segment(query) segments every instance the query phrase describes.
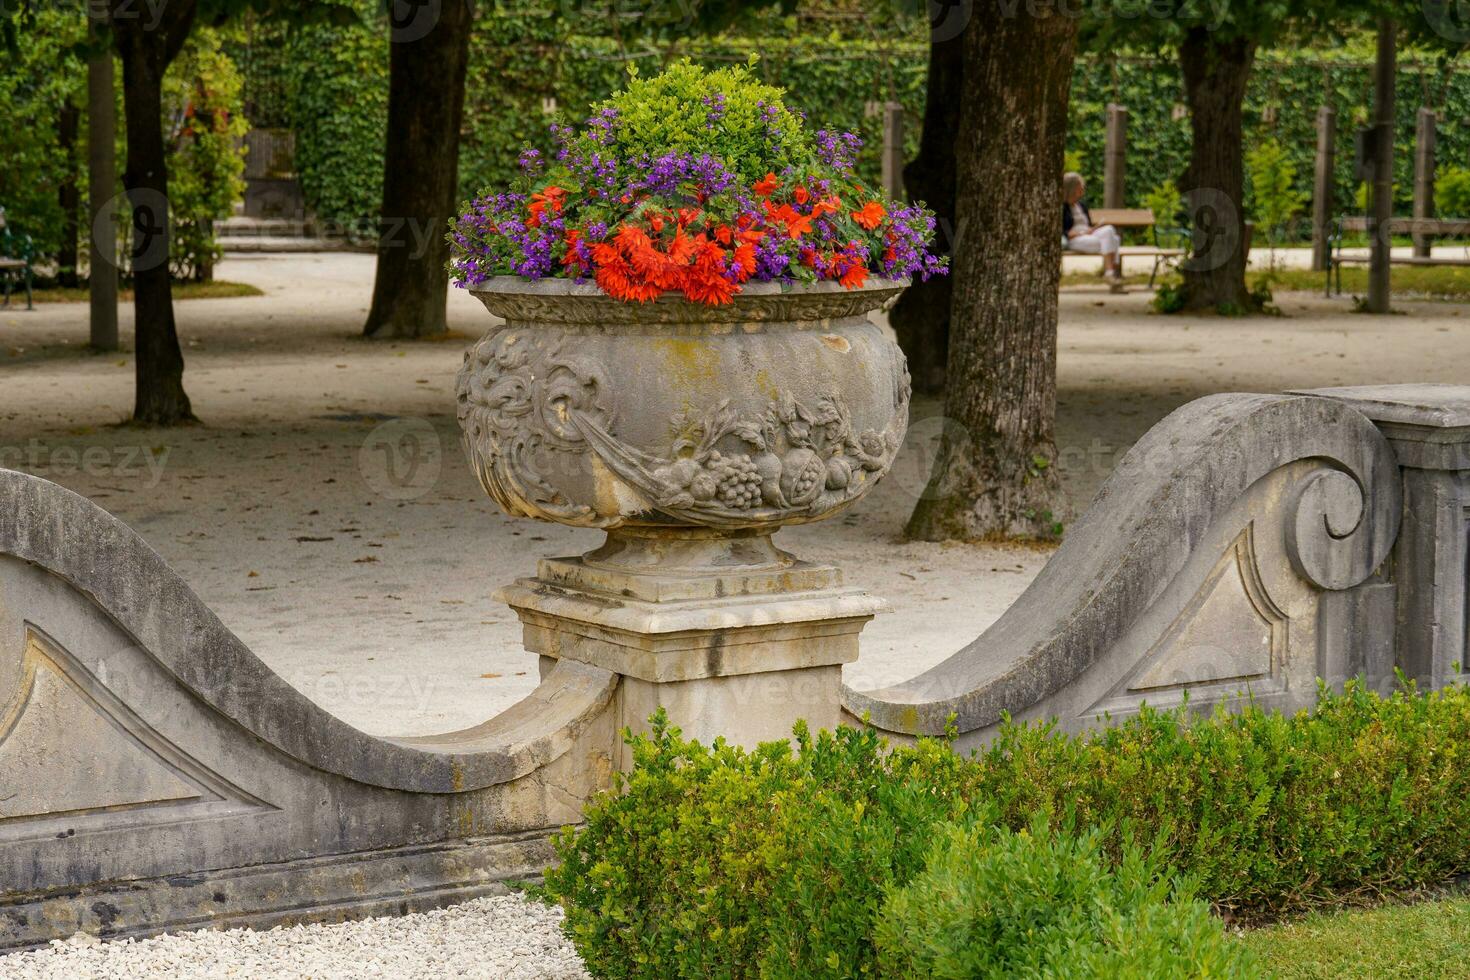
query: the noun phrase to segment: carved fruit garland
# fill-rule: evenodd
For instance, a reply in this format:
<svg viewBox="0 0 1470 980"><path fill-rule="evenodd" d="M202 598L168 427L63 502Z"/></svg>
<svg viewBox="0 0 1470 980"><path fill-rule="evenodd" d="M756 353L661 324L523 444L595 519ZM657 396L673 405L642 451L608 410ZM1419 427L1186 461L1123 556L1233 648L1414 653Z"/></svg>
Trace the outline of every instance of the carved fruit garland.
<svg viewBox="0 0 1470 980"><path fill-rule="evenodd" d="M908 385L902 381L896 386L894 419L884 431L853 431L850 412L837 396L822 396L810 406L788 396L771 401L763 413L740 415L726 399L703 413L678 413L671 419L672 445L666 456L649 453L616 439L609 431L613 421L604 369L588 359L562 355L559 342L542 351L520 330L508 328L486 337L467 354L459 385L459 417L483 487L509 512L587 526L613 526L619 517L601 517L587 507L572 504L536 473L540 466L559 465L552 454L584 452L589 446L612 472L647 499L652 510L676 522L721 528L742 528L819 518L861 495L893 463L907 415Z"/></svg>

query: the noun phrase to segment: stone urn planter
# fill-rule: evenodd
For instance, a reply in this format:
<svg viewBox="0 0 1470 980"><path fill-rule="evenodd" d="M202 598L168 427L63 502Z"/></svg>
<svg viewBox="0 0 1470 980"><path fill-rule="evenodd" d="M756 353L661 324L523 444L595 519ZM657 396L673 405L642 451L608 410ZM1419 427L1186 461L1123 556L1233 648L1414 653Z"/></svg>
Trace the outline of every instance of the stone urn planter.
<svg viewBox="0 0 1470 980"><path fill-rule="evenodd" d="M814 727L837 724L841 665L857 658L857 633L883 604L859 590L844 588L837 568L801 561L776 547L770 537L781 526L829 518L864 495L891 466L906 429L911 386L901 351L867 315L907 284L879 279L851 291L831 282L785 288L775 283L748 283L729 305L707 306L670 294L643 305L613 299L591 284L501 277L473 291L503 321L470 349L458 380L458 415L471 464L487 492L510 514L607 531L606 544L581 557L541 560L537 574L500 591L522 620L526 647L542 655L543 669L565 657L621 674L620 723L638 728L660 706L692 737L748 743L789 736L792 720L805 717Z"/></svg>
<svg viewBox="0 0 1470 980"><path fill-rule="evenodd" d="M607 530L615 540L765 538L779 526L828 518L864 495L890 467L906 430L910 389L903 354L866 315L902 289L907 282L872 280L866 288L849 290L831 282L785 288L775 283L750 283L726 306L705 306L671 294L643 305L615 300L591 285L556 278L534 282L502 276L473 291L489 311L505 319L468 352L458 380L458 415L473 468L487 491L509 514Z"/></svg>

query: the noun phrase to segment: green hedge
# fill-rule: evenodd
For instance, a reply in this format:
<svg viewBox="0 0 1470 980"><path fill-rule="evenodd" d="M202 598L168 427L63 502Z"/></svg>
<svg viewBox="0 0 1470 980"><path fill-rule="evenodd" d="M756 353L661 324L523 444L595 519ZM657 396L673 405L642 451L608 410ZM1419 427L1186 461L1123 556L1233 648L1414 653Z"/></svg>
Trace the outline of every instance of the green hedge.
<svg viewBox="0 0 1470 980"><path fill-rule="evenodd" d="M548 16L495 12L480 17L472 43L461 159L462 197L508 182L524 144L550 149L546 128L555 110L579 120L584 107L619 88L629 61L646 74L683 55L708 66L743 60L758 51L762 78L788 89L788 103L800 106L818 126L860 131L868 141L859 164L865 180L879 179L880 120L866 115L869 106L895 99L905 107L907 155L916 153L925 93L928 50L920 35L896 29L863 36L824 34L807 25L782 33L626 43L585 23L569 36L564 23ZM387 83L387 45L378 21L368 18L354 29L303 29L294 48L307 94L294 96L293 109L302 177L309 205L339 220L363 220L375 212L382 157L381 122ZM1142 207L1149 192L1180 175L1189 153L1190 122L1178 112L1183 92L1176 64L1169 59L1084 57L1076 63L1069 148L1080 156L1086 173L1101 182L1106 104L1116 101L1129 107L1128 204ZM1371 68L1356 47L1336 52L1280 52L1263 55L1251 84L1245 111L1248 145L1275 138L1288 149L1302 195L1311 195L1317 107L1326 99L1339 107L1336 191L1341 210L1351 210L1357 186L1352 176L1353 129L1365 121L1371 92ZM1400 70L1398 192L1405 210L1411 199L1412 150L1416 107L1425 100L1441 108L1440 160L1470 161L1470 73L1426 64L1408 64ZM763 30L782 26L757 20ZM343 118L355 106L358 118Z"/></svg>
<svg viewBox="0 0 1470 980"><path fill-rule="evenodd" d="M1130 844L1116 863L1105 853L1098 829L1078 837L1060 833L1041 822L1021 832L976 823L940 826L923 870L912 882L888 892L875 932L879 975L896 978L953 978L1007 980L1014 977L1065 977L1071 980L1115 980L1121 978L1259 977L1261 973L1244 946L1228 938L1206 904L1193 897L1192 884L1176 880L1142 847Z"/></svg>
<svg viewBox="0 0 1470 980"><path fill-rule="evenodd" d="M567 911L567 930L596 976L862 976L879 970L877 936L886 898L918 879L940 826L955 821L1035 832L1037 820L1054 829L1092 834L1114 864L1125 864L1133 842L1147 842L1157 865L1188 876L1201 898L1248 921L1437 883L1470 870L1470 690L1455 688L1425 696L1400 693L1386 699L1352 686L1343 696L1325 695L1316 711L1285 718L1247 705L1241 713L1197 721L1185 712L1148 712L1095 734L1071 737L1042 726L1006 727L986 750L966 760L933 740L889 751L872 732L847 729L813 738L798 728L796 751L782 741L752 751L687 743L656 718L653 735L632 740L635 767L623 786L588 805L583 828L565 830L556 844L562 863L547 873L546 889Z"/></svg>

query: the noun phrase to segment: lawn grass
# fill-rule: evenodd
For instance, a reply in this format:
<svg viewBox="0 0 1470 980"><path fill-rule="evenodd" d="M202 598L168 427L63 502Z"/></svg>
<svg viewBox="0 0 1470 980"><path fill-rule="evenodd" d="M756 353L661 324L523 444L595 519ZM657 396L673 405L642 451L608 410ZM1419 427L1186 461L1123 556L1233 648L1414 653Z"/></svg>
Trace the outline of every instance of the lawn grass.
<svg viewBox="0 0 1470 980"><path fill-rule="evenodd" d="M206 282L175 282L172 286L172 295L175 300L243 297L265 295L261 289L249 284L217 280ZM89 301L89 291L87 287L53 287L34 290L34 303L79 303ZM18 304L24 309L25 297L23 288L17 287L11 294L11 310ZM132 301L134 292L128 288L119 289L119 300Z"/></svg>
<svg viewBox="0 0 1470 980"><path fill-rule="evenodd" d="M1463 978L1470 974L1470 898L1461 897L1347 912L1316 913L1296 921L1242 933L1238 939L1250 948L1271 976L1292 980L1299 978L1414 978L1420 980L1439 978Z"/></svg>
<svg viewBox="0 0 1470 980"><path fill-rule="evenodd" d="M1453 267L1391 266L1392 295L1408 298L1426 298L1459 301L1470 300L1470 267ZM1270 279L1274 291L1301 291L1320 292L1324 289L1325 273L1306 269L1293 268L1251 274L1252 283L1263 277ZM1343 296L1365 295L1368 287L1368 268L1361 265L1349 265L1342 269Z"/></svg>

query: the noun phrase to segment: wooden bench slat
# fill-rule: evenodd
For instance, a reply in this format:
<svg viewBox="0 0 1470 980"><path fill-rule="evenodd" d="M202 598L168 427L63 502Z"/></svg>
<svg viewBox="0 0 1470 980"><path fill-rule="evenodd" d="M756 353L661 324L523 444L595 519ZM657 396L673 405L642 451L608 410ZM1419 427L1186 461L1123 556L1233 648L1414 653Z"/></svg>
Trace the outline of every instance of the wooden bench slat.
<svg viewBox="0 0 1470 980"><path fill-rule="evenodd" d="M1391 257L1390 265L1435 266L1470 267L1470 257L1464 258L1442 258L1411 256ZM1333 261L1338 264L1368 264L1372 259L1368 256L1351 255L1353 256L1334 256Z"/></svg>
<svg viewBox="0 0 1470 980"><path fill-rule="evenodd" d="M1390 234L1422 235L1448 237L1470 236L1470 219L1393 218L1389 223ZM1344 217L1340 222L1342 231L1356 233L1368 233L1371 221L1366 217Z"/></svg>
<svg viewBox="0 0 1470 980"><path fill-rule="evenodd" d="M1129 256L1179 256L1185 254L1185 250L1181 248L1170 248L1151 246L1121 246L1118 254Z"/></svg>
<svg viewBox="0 0 1470 980"><path fill-rule="evenodd" d="M1113 225L1119 227L1139 228L1152 226L1155 222L1155 217L1151 209L1107 209L1099 208L1091 210L1092 219L1095 225Z"/></svg>

